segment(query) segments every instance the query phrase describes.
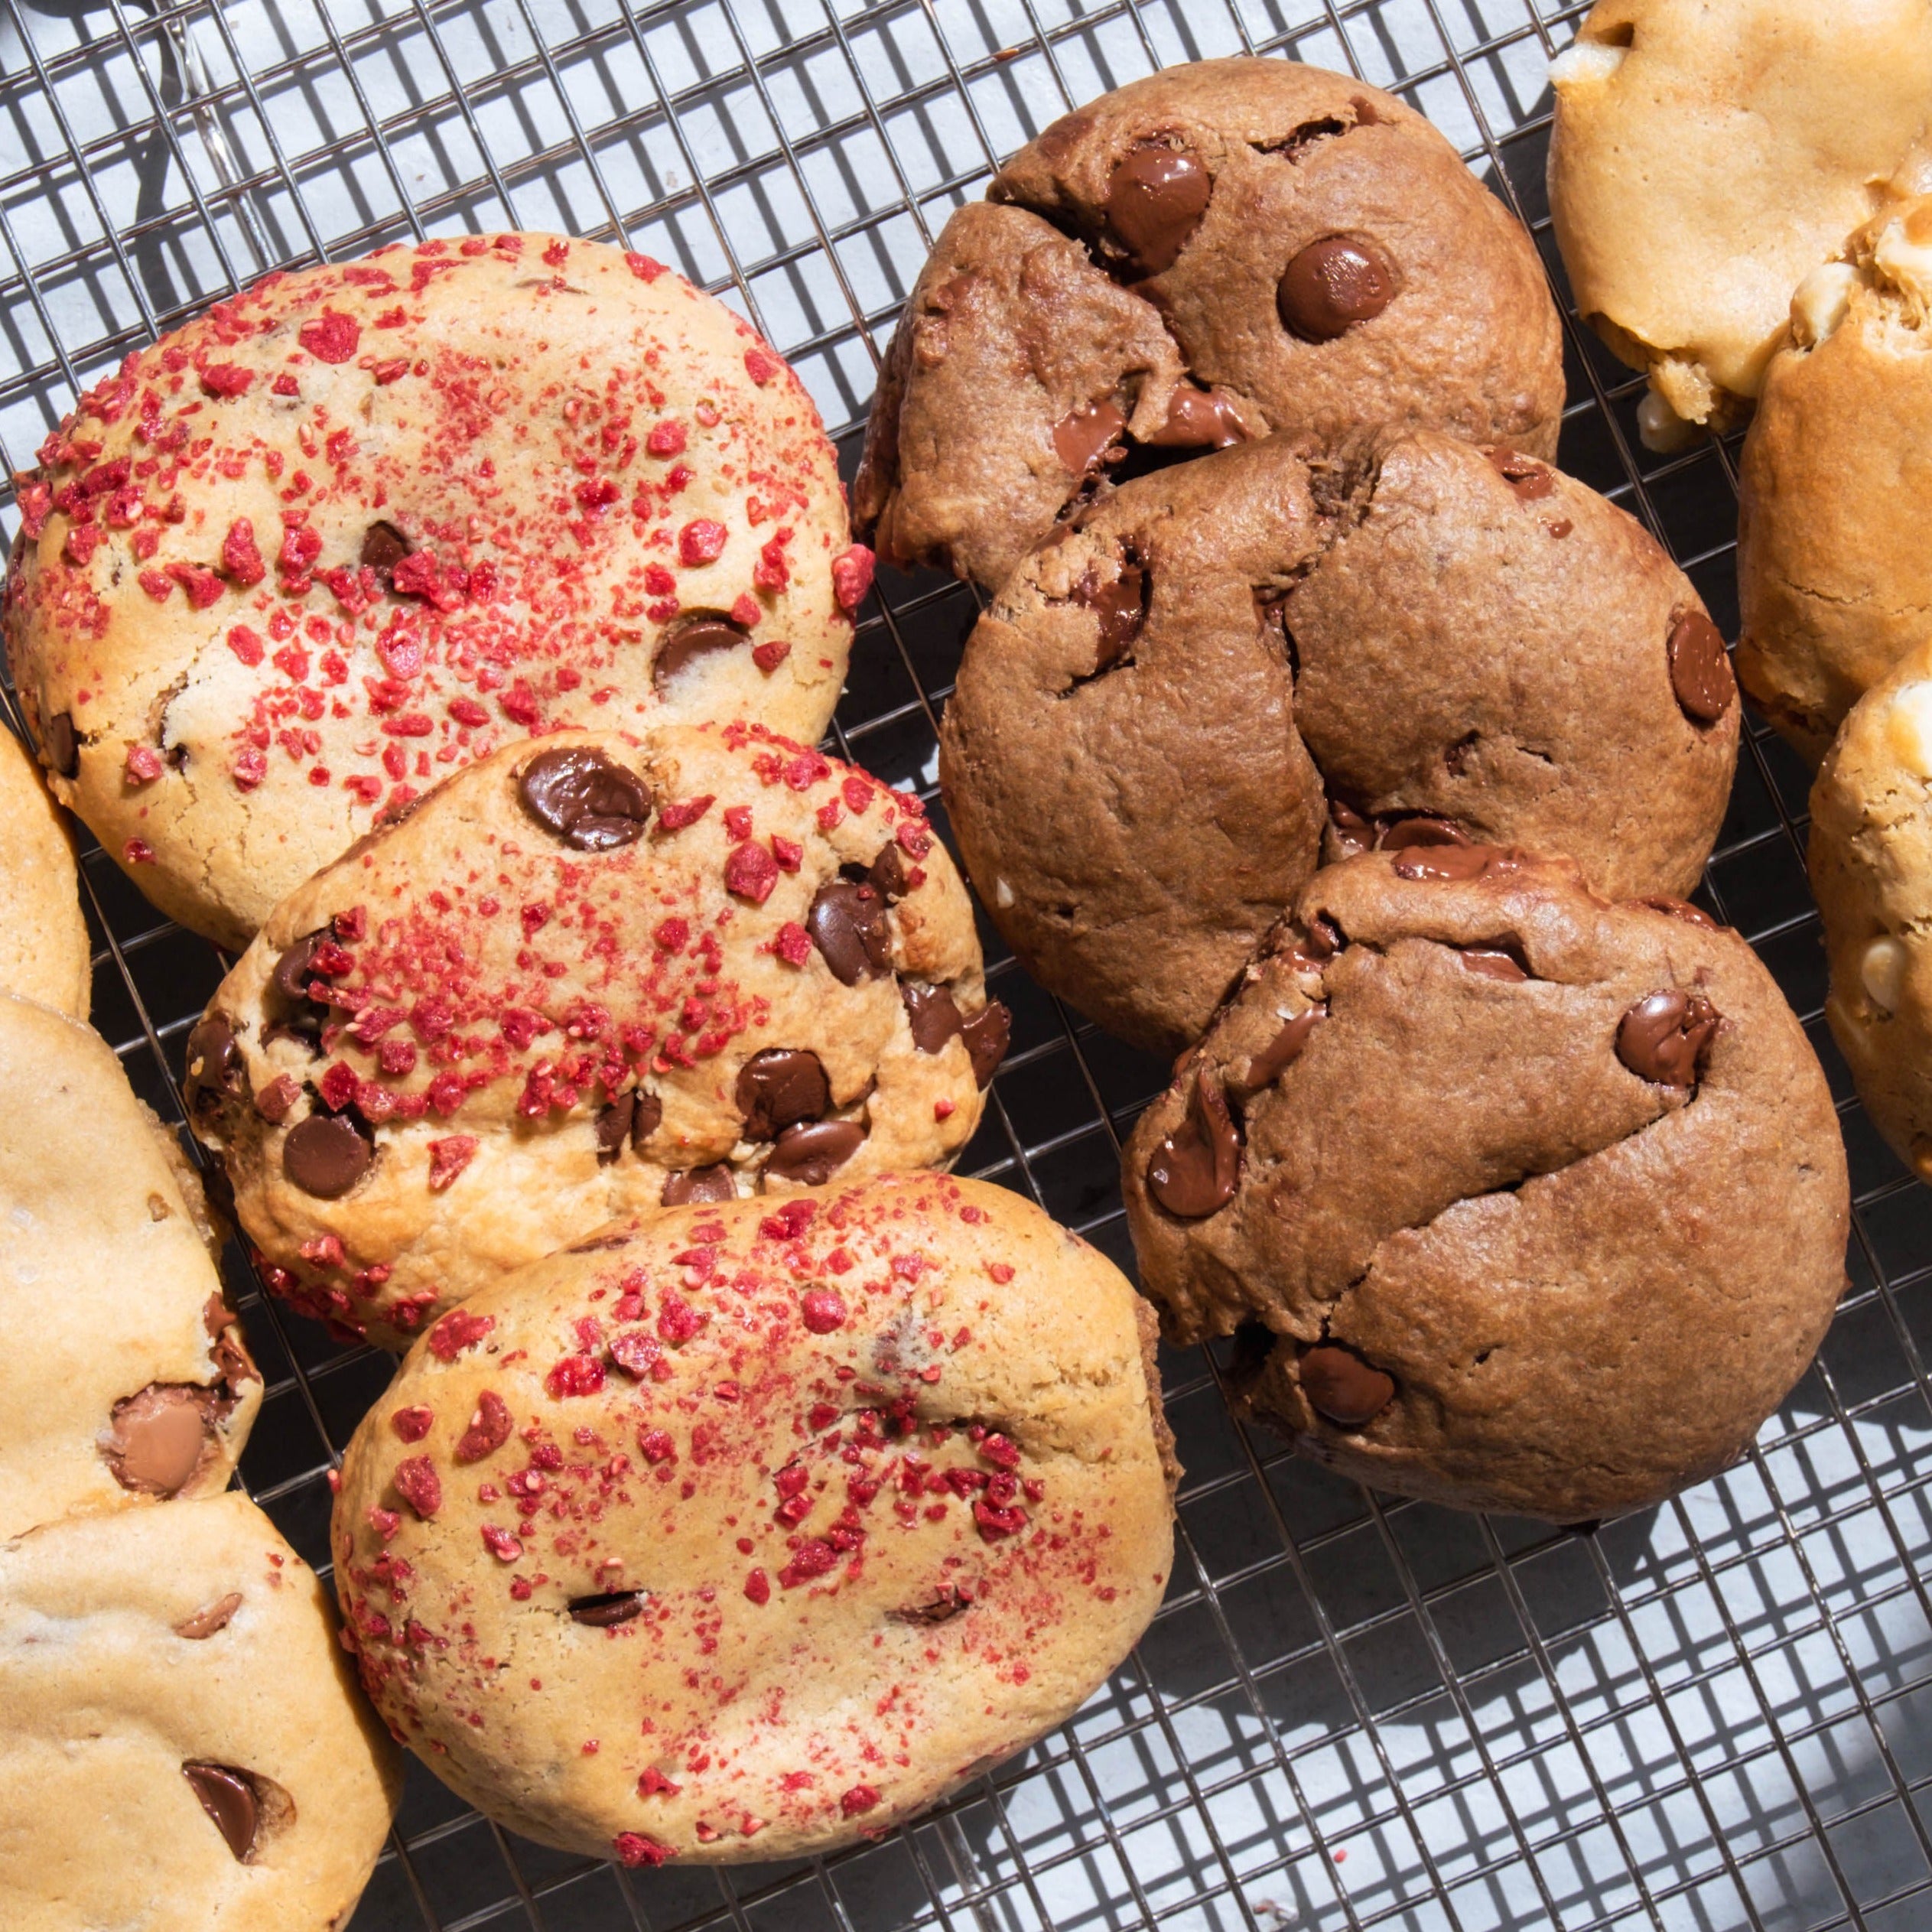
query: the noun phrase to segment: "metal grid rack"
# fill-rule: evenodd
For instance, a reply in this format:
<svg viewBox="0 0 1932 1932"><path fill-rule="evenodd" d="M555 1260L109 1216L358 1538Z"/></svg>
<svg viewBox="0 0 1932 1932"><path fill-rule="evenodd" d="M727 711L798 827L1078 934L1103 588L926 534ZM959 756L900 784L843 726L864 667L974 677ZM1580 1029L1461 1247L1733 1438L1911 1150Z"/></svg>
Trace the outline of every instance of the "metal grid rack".
<svg viewBox="0 0 1932 1932"><path fill-rule="evenodd" d="M1380 1499L1327 1475L1230 1420L1215 1361L1196 1351L1163 1364L1183 1459L1177 1576L1130 1664L1072 1724L919 1825L822 1863L628 1874L514 1839L415 1770L396 1832L353 1928L1415 1928L1908 1930L1932 1924L1932 1514L1917 1456L1932 1431L1932 1219L1859 1111L1820 1019L1824 968L1801 866L1805 773L1761 728L1749 743L1706 895L1757 947L1804 1016L1839 1091L1859 1203L1849 1294L1817 1364L1738 1469L1675 1501L1579 1537ZM1002 156L1069 105L1169 60L1247 49L1351 69L1427 112L1532 226L1560 285L1543 199L1547 63L1584 8L1545 0L0 0L0 458L21 466L76 389L155 332L270 268L475 226L555 227L650 250L750 315L800 369L851 462L882 345L933 233ZM1022 1189L1130 1266L1117 1195L1117 1146L1164 1070L1072 1020L1007 961L987 929L997 988L1016 1011L1016 1042L966 1167ZM1571 323L1563 465L1647 519L1732 630L1735 451L1716 446L1659 460L1637 444L1634 383ZM233 1251L230 1270L270 1391L242 1476L301 1551L326 1564L328 1464L388 1375L387 1358L340 1346L262 1298ZM886 575L866 610L837 746L893 782L935 792L935 727L973 605L956 585ZM223 969L212 948L161 923L97 851L83 864L96 942L95 1016L145 1098L175 1121L184 1035Z"/></svg>

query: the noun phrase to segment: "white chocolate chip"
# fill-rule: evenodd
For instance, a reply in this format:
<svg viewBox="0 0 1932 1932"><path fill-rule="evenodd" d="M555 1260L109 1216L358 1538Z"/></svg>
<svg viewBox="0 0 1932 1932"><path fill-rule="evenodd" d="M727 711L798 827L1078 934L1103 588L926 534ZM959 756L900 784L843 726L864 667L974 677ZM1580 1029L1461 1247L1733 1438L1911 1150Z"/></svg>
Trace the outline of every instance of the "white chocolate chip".
<svg viewBox="0 0 1932 1932"><path fill-rule="evenodd" d="M1661 395L1654 389L1647 392L1638 404L1637 415L1640 437L1645 448L1658 454L1671 454L1687 447L1699 440L1699 427L1678 415Z"/></svg>
<svg viewBox="0 0 1932 1932"><path fill-rule="evenodd" d="M1814 349L1830 339L1845 319L1851 294L1859 280L1856 269L1847 263L1830 262L1813 270L1799 284L1793 296L1790 317L1793 343L1802 349Z"/></svg>
<svg viewBox="0 0 1932 1932"><path fill-rule="evenodd" d="M1549 76L1551 83L1560 93L1587 85L1605 83L1618 72L1628 51L1628 47L1578 41L1556 56L1550 64Z"/></svg>
<svg viewBox="0 0 1932 1932"><path fill-rule="evenodd" d="M1888 223L1881 233L1872 253L1875 269L1923 310L1932 309L1932 240L1915 240L1911 236L1908 222L1903 218Z"/></svg>
<svg viewBox="0 0 1932 1932"><path fill-rule="evenodd" d="M1921 782L1932 782L1932 679L1909 681L1895 692L1886 706L1885 732L1888 749L1896 762Z"/></svg>
<svg viewBox="0 0 1932 1932"><path fill-rule="evenodd" d="M1015 896L1009 883L1003 878L997 878L995 883L995 904L1002 909L1009 908L1015 903Z"/></svg>
<svg viewBox="0 0 1932 1932"><path fill-rule="evenodd" d="M1897 1010L1909 954L1904 943L1895 936L1885 935L1871 941L1865 948L1859 964L1860 978L1867 996L1880 1015L1888 1016Z"/></svg>

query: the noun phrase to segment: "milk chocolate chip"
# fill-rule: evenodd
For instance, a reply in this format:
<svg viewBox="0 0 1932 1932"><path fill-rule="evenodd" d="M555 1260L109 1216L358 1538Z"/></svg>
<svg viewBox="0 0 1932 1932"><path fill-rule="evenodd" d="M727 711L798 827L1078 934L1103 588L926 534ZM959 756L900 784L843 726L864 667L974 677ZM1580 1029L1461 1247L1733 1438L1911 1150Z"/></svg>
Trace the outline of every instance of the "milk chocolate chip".
<svg viewBox="0 0 1932 1932"><path fill-rule="evenodd" d="M575 850L599 853L628 845L642 835L649 818L651 798L639 777L593 749L564 747L541 753L525 766L519 778L519 795L526 810L540 825Z"/></svg>
<svg viewBox="0 0 1932 1932"><path fill-rule="evenodd" d="M1720 929L1719 921L1692 903L1667 895L1653 895L1640 899L1637 903L1652 910L1689 923L1713 930Z"/></svg>
<svg viewBox="0 0 1932 1932"><path fill-rule="evenodd" d="M1234 1197L1240 1158L1240 1142L1222 1090L1204 1071L1197 1072L1186 1117L1175 1132L1161 1142L1149 1163L1146 1177L1150 1192L1166 1212L1183 1219L1205 1218L1217 1212Z"/></svg>
<svg viewBox="0 0 1932 1932"><path fill-rule="evenodd" d="M173 1626L174 1634L187 1641L205 1641L224 1629L245 1601L239 1592L228 1592L216 1601L203 1607Z"/></svg>
<svg viewBox="0 0 1932 1932"><path fill-rule="evenodd" d="M1075 408L1059 421L1052 431L1053 447L1061 463L1072 476L1082 476L1099 463L1107 449L1117 441L1125 428L1125 415L1109 399Z"/></svg>
<svg viewBox="0 0 1932 1932"><path fill-rule="evenodd" d="M813 1052L796 1049L767 1049L753 1056L742 1068L736 1084L736 1101L744 1117L744 1137L750 1140L771 1140L786 1126L819 1119L831 1108L830 1088L821 1064Z"/></svg>
<svg viewBox="0 0 1932 1932"><path fill-rule="evenodd" d="M187 1761L181 1768L205 1811L218 1828L236 1861L247 1863L253 1850L259 1823L259 1807L249 1774L230 1767L203 1761Z"/></svg>
<svg viewBox="0 0 1932 1932"><path fill-rule="evenodd" d="M891 934L884 898L873 886L841 880L824 885L815 896L805 922L808 931L834 977L847 987L889 974L892 968Z"/></svg>
<svg viewBox="0 0 1932 1932"><path fill-rule="evenodd" d="M596 1118L595 1136L599 1165L608 1165L616 1162L632 1131L636 1104L635 1091L626 1091L601 1110Z"/></svg>
<svg viewBox="0 0 1932 1932"><path fill-rule="evenodd" d="M375 1157L372 1141L356 1121L345 1115L311 1114L290 1130L282 1147L282 1164L285 1177L295 1186L319 1199L336 1199L350 1192L368 1169Z"/></svg>
<svg viewBox="0 0 1932 1932"><path fill-rule="evenodd" d="M194 1478L210 1447L215 1412L222 1405L213 1390L192 1384L156 1383L115 1403L112 1411L110 1434L101 1447L102 1456L119 1485L131 1491L163 1498L176 1496Z"/></svg>
<svg viewBox="0 0 1932 1932"><path fill-rule="evenodd" d="M737 1189L728 1164L717 1164L668 1173L661 1194L661 1205L668 1207L692 1203L713 1203L734 1199Z"/></svg>
<svg viewBox="0 0 1932 1932"><path fill-rule="evenodd" d="M1667 643L1672 687L1682 710L1693 723L1706 727L1720 720L1736 696L1735 681L1721 633L1706 615L1691 610L1675 620Z"/></svg>
<svg viewBox="0 0 1932 1932"><path fill-rule="evenodd" d="M1238 1084L1229 1082L1229 1091L1237 1100L1244 1101L1270 1087L1302 1054L1316 1028L1326 1019L1329 1010L1325 1000L1288 1020L1269 1044L1251 1059L1246 1074Z"/></svg>
<svg viewBox="0 0 1932 1932"><path fill-rule="evenodd" d="M1113 168L1103 207L1108 224L1129 252L1130 265L1142 278L1159 275L1171 266L1200 223L1210 198L1212 184L1205 166L1192 154L1152 140L1137 144Z"/></svg>
<svg viewBox="0 0 1932 1932"><path fill-rule="evenodd" d="M1075 601L1094 612L1099 633L1096 672L1111 667L1128 653L1145 624L1149 599L1147 571L1138 565L1128 564L1111 581L1101 585L1092 569L1085 574L1075 594Z"/></svg>
<svg viewBox="0 0 1932 1932"><path fill-rule="evenodd" d="M1341 337L1351 327L1371 320L1385 310L1395 294L1394 278L1385 260L1371 242L1344 236L1330 236L1308 245L1290 261L1278 285L1277 305L1282 322L1292 333L1309 342L1325 342Z"/></svg>
<svg viewBox="0 0 1932 1932"><path fill-rule="evenodd" d="M359 564L375 571L385 587L389 587L395 566L411 553L412 547L401 532L386 521L372 522L366 532L359 553Z"/></svg>
<svg viewBox="0 0 1932 1932"><path fill-rule="evenodd" d="M40 748L42 763L57 775L70 779L77 775L79 766L79 741L70 712L61 711L46 717L42 729Z"/></svg>
<svg viewBox="0 0 1932 1932"><path fill-rule="evenodd" d="M1504 849L1475 844L1416 845L1402 851L1393 867L1397 877L1407 880L1469 881L1486 875L1514 870L1517 862L1515 854Z"/></svg>
<svg viewBox="0 0 1932 1932"><path fill-rule="evenodd" d="M1152 447L1221 450L1247 440L1247 433L1229 400L1218 391L1204 391L1184 385L1174 391L1163 425L1144 440Z"/></svg>
<svg viewBox="0 0 1932 1932"><path fill-rule="evenodd" d="M1379 849L1392 850L1468 845L1472 844L1467 835L1450 820L1434 815L1417 814L1399 818L1381 827L1375 841Z"/></svg>
<svg viewBox="0 0 1932 1932"><path fill-rule="evenodd" d="M197 1023L189 1035L186 1053L185 1098L190 1114L203 1120L219 1111L223 1101L245 1097L249 1091L246 1063L229 1019L219 1013L209 1013Z"/></svg>
<svg viewBox="0 0 1932 1932"><path fill-rule="evenodd" d="M912 1039L918 1052L935 1055L942 1050L948 1039L963 1034L964 1023L951 993L945 987L922 985L903 985L901 997L908 1016Z"/></svg>
<svg viewBox="0 0 1932 1932"><path fill-rule="evenodd" d="M895 903L906 896L911 887L901 851L895 842L882 847L867 873L867 881L888 904Z"/></svg>
<svg viewBox="0 0 1932 1932"><path fill-rule="evenodd" d="M660 691L694 660L712 652L736 649L746 642L749 633L744 628L724 616L714 614L691 614L676 620L660 639L652 672L653 682Z"/></svg>
<svg viewBox="0 0 1932 1932"><path fill-rule="evenodd" d="M1361 1428L1374 1418L1394 1397L1397 1386L1393 1377L1369 1364L1350 1348L1329 1342L1309 1348L1302 1356L1299 1366L1300 1387L1310 1406L1324 1419L1343 1429Z"/></svg>
<svg viewBox="0 0 1932 1932"><path fill-rule="evenodd" d="M1640 1078L1657 1084L1689 1089L1697 1083L1702 1059L1721 1021L1721 1015L1703 994L1674 990L1654 992L1628 1010L1620 1022L1616 1037L1616 1053L1622 1064Z"/></svg>
<svg viewBox="0 0 1932 1932"><path fill-rule="evenodd" d="M779 1134L763 1171L766 1177L803 1186L821 1186L857 1151L867 1137L865 1129L856 1122L841 1120L826 1120L786 1127Z"/></svg>
<svg viewBox="0 0 1932 1932"><path fill-rule="evenodd" d="M1010 1044L1012 1013L1000 1000L990 999L981 1013L964 1023L962 1033L977 1088L983 1091L990 1085Z"/></svg>
<svg viewBox="0 0 1932 1932"><path fill-rule="evenodd" d="M1464 969L1483 977L1508 983L1526 982L1531 976L1524 965L1511 951L1504 948L1466 946L1458 948Z"/></svg>
<svg viewBox="0 0 1932 1932"><path fill-rule="evenodd" d="M630 1118L629 1137L633 1148L640 1150L661 1126L663 1114L663 1102L659 1095L640 1089L634 1090L635 1105Z"/></svg>
<svg viewBox="0 0 1932 1932"><path fill-rule="evenodd" d="M1521 501L1529 502L1550 496L1555 490L1554 474L1548 465L1505 447L1486 452L1488 460Z"/></svg>
<svg viewBox="0 0 1932 1932"><path fill-rule="evenodd" d="M607 1628L631 1621L642 1613L647 1599L641 1590L602 1593L572 1599L568 1606L568 1614L575 1622L592 1628Z"/></svg>
<svg viewBox="0 0 1932 1932"><path fill-rule="evenodd" d="M1377 828L1368 818L1339 798L1330 798L1327 810L1342 857L1355 856L1374 848Z"/></svg>

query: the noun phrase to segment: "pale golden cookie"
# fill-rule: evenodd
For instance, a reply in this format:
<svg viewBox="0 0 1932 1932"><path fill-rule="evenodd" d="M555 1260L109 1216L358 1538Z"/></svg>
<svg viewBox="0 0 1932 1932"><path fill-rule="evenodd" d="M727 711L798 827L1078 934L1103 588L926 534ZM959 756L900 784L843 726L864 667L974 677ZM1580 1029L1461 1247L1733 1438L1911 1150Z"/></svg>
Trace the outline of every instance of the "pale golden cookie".
<svg viewBox="0 0 1932 1932"><path fill-rule="evenodd" d="M7 918L0 926L0 990L36 1000L84 1021L91 1004L91 948L81 908L73 838L63 815L49 795L33 760L10 731L0 728L0 875L8 900Z"/></svg>

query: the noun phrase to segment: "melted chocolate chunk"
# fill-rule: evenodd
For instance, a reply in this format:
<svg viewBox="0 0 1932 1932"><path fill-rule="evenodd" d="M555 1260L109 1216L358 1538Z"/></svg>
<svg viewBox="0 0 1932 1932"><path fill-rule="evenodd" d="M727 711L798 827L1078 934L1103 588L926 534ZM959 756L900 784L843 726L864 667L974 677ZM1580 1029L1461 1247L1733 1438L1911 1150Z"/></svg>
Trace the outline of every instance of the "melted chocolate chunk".
<svg viewBox="0 0 1932 1932"><path fill-rule="evenodd" d="M181 1768L204 1810L218 1828L236 1862L248 1862L254 1848L260 1811L252 1780L248 1774L233 1768L204 1761L184 1761Z"/></svg>
<svg viewBox="0 0 1932 1932"><path fill-rule="evenodd" d="M326 977L314 971L313 963L315 953L333 936L327 928L304 935L282 953L272 973L272 982L275 990L293 1003L308 1000L310 985L314 980Z"/></svg>
<svg viewBox="0 0 1932 1932"><path fill-rule="evenodd" d="M1197 1072L1186 1117L1176 1131L1162 1141L1148 1164L1147 1181L1150 1192L1164 1210L1181 1219L1202 1219L1216 1212L1234 1196L1241 1145L1222 1089L1203 1071Z"/></svg>
<svg viewBox="0 0 1932 1932"><path fill-rule="evenodd" d="M635 1090L623 1092L600 1111L595 1122L595 1136L599 1165L608 1165L616 1162L632 1134L636 1105Z"/></svg>
<svg viewBox="0 0 1932 1932"><path fill-rule="evenodd" d="M1195 156L1156 141L1143 141L1130 149L1112 169L1103 206L1107 223L1127 252L1130 265L1140 277L1157 275L1171 266L1201 222L1212 194L1212 183L1205 166Z"/></svg>
<svg viewBox="0 0 1932 1932"><path fill-rule="evenodd" d="M1247 433L1228 399L1218 391L1205 391L1184 385L1174 391L1163 425L1144 441L1153 447L1221 450L1247 440Z"/></svg>
<svg viewBox="0 0 1932 1932"><path fill-rule="evenodd" d="M1465 946L1457 948L1465 969L1481 977L1508 983L1525 982L1532 977L1523 964L1506 948Z"/></svg>
<svg viewBox="0 0 1932 1932"><path fill-rule="evenodd" d="M42 763L57 775L72 779L79 771L79 740L70 711L60 711L46 717L42 729L39 750Z"/></svg>
<svg viewBox="0 0 1932 1932"><path fill-rule="evenodd" d="M947 1041L963 1033L964 1023L951 993L945 987L913 984L901 986L902 1000L908 1015L912 1039L918 1051L929 1055L942 1052Z"/></svg>
<svg viewBox="0 0 1932 1932"><path fill-rule="evenodd" d="M1686 900L1667 895L1654 895L1641 899L1636 903L1666 916L1712 930L1721 929L1718 921L1702 909Z"/></svg>
<svg viewBox="0 0 1932 1932"><path fill-rule="evenodd" d="M1385 260L1372 243L1344 236L1331 236L1308 245L1290 261L1277 286L1277 307L1283 324L1295 336L1309 342L1325 342L1339 338L1352 327L1373 319L1387 309L1395 293L1394 277Z"/></svg>
<svg viewBox="0 0 1932 1932"><path fill-rule="evenodd" d="M374 1159L372 1138L347 1115L311 1114L290 1130L283 1144L282 1163L285 1176L293 1185L317 1199L336 1199L348 1193L367 1172Z"/></svg>
<svg viewBox="0 0 1932 1932"><path fill-rule="evenodd" d="M895 841L882 848L867 873L866 880L888 904L898 903L911 890L902 852Z"/></svg>
<svg viewBox="0 0 1932 1932"><path fill-rule="evenodd" d="M803 1186L822 1186L855 1154L867 1137L866 1129L854 1121L825 1120L789 1127L780 1132L763 1171L766 1177Z"/></svg>
<svg viewBox="0 0 1932 1932"><path fill-rule="evenodd" d="M368 526L360 549L359 564L375 571L386 588L389 587L395 566L411 553L412 547L402 532L386 521L378 521Z"/></svg>
<svg viewBox="0 0 1932 1932"><path fill-rule="evenodd" d="M642 1613L648 1598L641 1590L602 1593L571 1599L568 1612L573 1621L590 1628L608 1628L633 1621Z"/></svg>
<svg viewBox="0 0 1932 1932"><path fill-rule="evenodd" d="M847 987L888 975L892 969L892 937L884 898L870 885L838 880L822 886L813 899L805 923L809 934L834 977Z"/></svg>
<svg viewBox="0 0 1932 1932"><path fill-rule="evenodd" d="M948 1586L931 1601L922 1605L909 1606L887 1612L890 1621L931 1628L951 1620L971 1608L972 1599L955 1586Z"/></svg>
<svg viewBox="0 0 1932 1932"><path fill-rule="evenodd" d="M1435 815L1416 814L1383 824L1378 830L1376 842L1379 849L1398 851L1420 847L1433 847L1469 845L1472 841L1453 821Z"/></svg>
<svg viewBox="0 0 1932 1932"><path fill-rule="evenodd" d="M646 787L635 774L595 750L584 748L559 748L540 753L529 761L519 776L519 792L524 808L536 821L575 851L601 852L627 846L641 836L650 817L651 802Z"/></svg>
<svg viewBox="0 0 1932 1932"><path fill-rule="evenodd" d="M1667 651L1672 688L1683 711L1694 724L1704 727L1718 723L1736 697L1736 682L1721 633L1706 615L1694 610L1677 617L1668 638Z"/></svg>
<svg viewBox="0 0 1932 1932"><path fill-rule="evenodd" d="M719 1163L693 1169L672 1172L667 1176L661 1195L661 1205L668 1207L693 1203L716 1203L736 1198L735 1181L728 1164Z"/></svg>
<svg viewBox="0 0 1932 1932"><path fill-rule="evenodd" d="M990 999L981 1013L964 1023L962 1031L977 1087L982 1091L989 1086L1011 1042L1011 1013L999 1000Z"/></svg>
<svg viewBox="0 0 1932 1932"><path fill-rule="evenodd" d="M1055 452L1063 467L1073 476L1082 476L1101 463L1107 450L1118 441L1125 428L1126 417L1110 399L1074 408L1055 424L1052 433Z"/></svg>
<svg viewBox="0 0 1932 1932"><path fill-rule="evenodd" d="M1340 1428L1352 1429L1367 1425L1389 1404L1397 1394L1394 1378L1368 1363L1351 1349L1331 1342L1310 1347L1301 1357L1299 1366L1300 1387L1311 1407L1322 1418Z"/></svg>
<svg viewBox="0 0 1932 1932"><path fill-rule="evenodd" d="M324 997L317 997L310 989L318 985L326 996L330 975L317 968L314 958L324 945L333 943L333 932L326 927L300 938L282 953L272 973L271 982L278 1016L264 1032L264 1041L285 1036L301 1039L314 1051L319 1051L323 1029L330 1019L330 1009Z"/></svg>
<svg viewBox="0 0 1932 1932"><path fill-rule="evenodd" d="M100 1448L103 1459L120 1486L135 1493L165 1498L174 1497L192 1481L203 1465L210 1447L216 1417L233 1407L212 1390L194 1384L154 1383L113 1404L109 1436Z"/></svg>
<svg viewBox="0 0 1932 1932"><path fill-rule="evenodd" d="M224 1629L245 1601L241 1593L231 1592L194 1612L173 1626L174 1634L187 1641L206 1641Z"/></svg>
<svg viewBox="0 0 1932 1932"><path fill-rule="evenodd" d="M1246 1074L1238 1084L1230 1081L1228 1091L1237 1101L1247 1101L1273 1085L1283 1072L1300 1057L1316 1028L1329 1016L1328 1003L1324 1000L1286 1021L1269 1045L1251 1058Z"/></svg>
<svg viewBox="0 0 1932 1932"><path fill-rule="evenodd" d="M1652 1083L1688 1089L1696 1085L1709 1042L1721 1023L1721 1015L1703 994L1674 990L1654 992L1628 1010L1618 1024L1615 1046L1618 1058L1634 1075Z"/></svg>
<svg viewBox="0 0 1932 1932"><path fill-rule="evenodd" d="M629 1136L633 1148L640 1150L661 1126L663 1114L663 1102L659 1095L640 1089L634 1090L635 1104L630 1120Z"/></svg>
<svg viewBox="0 0 1932 1932"><path fill-rule="evenodd" d="M820 1060L810 1051L781 1049L762 1051L746 1063L738 1076L735 1091L737 1104L744 1118L743 1137L753 1141L772 1140L784 1127L818 1120L829 1110L831 1102L828 1083Z"/></svg>
<svg viewBox="0 0 1932 1932"><path fill-rule="evenodd" d="M1507 849L1477 844L1415 845L1401 853L1394 863L1394 875L1406 880L1467 881L1491 874L1514 870L1518 861L1515 854Z"/></svg>
<svg viewBox="0 0 1932 1932"><path fill-rule="evenodd" d="M223 1382L230 1392L243 1381L260 1381L260 1372L238 1339L240 1331L238 1319L220 1293L210 1295L204 1306L202 1319ZM223 1171L217 1167L209 1171L208 1181ZM233 1205L231 1191L229 1205Z"/></svg>
<svg viewBox="0 0 1932 1932"><path fill-rule="evenodd" d="M185 1097L190 1114L203 1120L219 1112L225 1101L247 1097L249 1091L246 1062L230 1021L225 1015L211 1011L198 1021L189 1035L186 1054Z"/></svg>
<svg viewBox="0 0 1932 1932"><path fill-rule="evenodd" d="M1075 590L1074 602L1094 612L1098 629L1096 674L1112 667L1127 655L1145 624L1149 602L1148 573L1141 566L1129 564L1112 581L1102 584L1090 568Z"/></svg>
<svg viewBox="0 0 1932 1932"><path fill-rule="evenodd" d="M1377 829L1370 820L1338 798L1330 798L1328 806L1329 816L1343 857L1356 856L1374 848Z"/></svg>
<svg viewBox="0 0 1932 1932"><path fill-rule="evenodd" d="M1555 490L1554 473L1549 466L1537 460L1504 447L1486 452L1487 458L1519 499L1527 503L1550 496Z"/></svg>
<svg viewBox="0 0 1932 1932"><path fill-rule="evenodd" d="M677 619L660 639L652 671L653 683L660 691L693 662L712 652L733 649L748 642L749 631L729 619L720 615L691 613Z"/></svg>

